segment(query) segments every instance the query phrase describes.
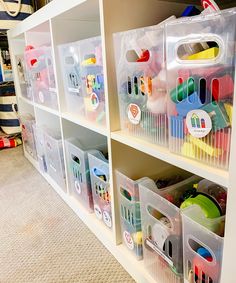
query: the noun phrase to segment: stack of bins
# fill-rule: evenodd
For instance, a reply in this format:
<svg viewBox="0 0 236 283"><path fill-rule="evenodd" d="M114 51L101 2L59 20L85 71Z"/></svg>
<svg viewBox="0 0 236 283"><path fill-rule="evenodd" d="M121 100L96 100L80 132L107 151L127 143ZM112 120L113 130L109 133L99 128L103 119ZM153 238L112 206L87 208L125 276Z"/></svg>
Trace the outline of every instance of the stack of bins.
<svg viewBox="0 0 236 283"><path fill-rule="evenodd" d="M103 221L107 227L112 228L112 219L111 200L111 196L109 180L109 165L108 161L100 151L99 154L94 154L88 153L89 165L92 190L94 206L94 210L95 214L99 220Z"/></svg>
<svg viewBox="0 0 236 283"><path fill-rule="evenodd" d="M168 128L167 107L166 76L164 52L164 38L164 24L160 23L159 25L142 28L137 29L114 34L114 42L116 61L117 82L119 103L120 115L121 129L127 131L132 135L139 137L164 146L168 146Z"/></svg>
<svg viewBox="0 0 236 283"><path fill-rule="evenodd" d="M181 198L185 192L189 190L192 186L200 180L200 178L196 176L187 177L183 175L183 180L166 187L159 189L155 182L151 179L148 178L139 184L142 226L143 238L143 253L145 266L155 280L157 281L169 283L183 283L183 257L182 234L181 214L180 211ZM171 170L166 171L161 174L158 182L162 183L163 177L167 176L167 179L173 177Z"/></svg>
<svg viewBox="0 0 236 283"><path fill-rule="evenodd" d="M81 62L81 77L82 91L84 103L85 117L90 121L103 126L106 124L105 105L104 80L103 70L102 49L101 37L99 36L97 37L89 38L78 42L80 58Z"/></svg>
<svg viewBox="0 0 236 283"><path fill-rule="evenodd" d="M94 209L93 204L92 190L91 186L90 173L88 159L88 153L92 154L95 156L100 156L100 152L97 150L105 150L106 146L103 144L89 147L88 144L84 145L81 141L74 139L70 139L66 141L66 153L68 170L69 186L69 191L89 212L93 212Z"/></svg>
<svg viewBox="0 0 236 283"><path fill-rule="evenodd" d="M40 47L27 50L24 55L27 71L29 73L30 79L32 83L32 89L34 102L47 106L54 109L58 109L57 95L56 92L55 79L53 63L52 52L52 48L49 46L44 46Z"/></svg>
<svg viewBox="0 0 236 283"><path fill-rule="evenodd" d="M202 283L206 282L213 283L221 283L220 279L223 253L223 240L225 216L221 216L216 218L207 218L199 206L194 205L187 208L182 211L183 229L183 244L184 266L184 282L187 283L198 282ZM221 195L226 193L225 189L207 180L202 180L198 186L198 190L206 194L211 195L215 198L222 198Z"/></svg>
<svg viewBox="0 0 236 283"><path fill-rule="evenodd" d="M166 24L166 47L167 69L168 93L169 133L169 142L170 150L177 153L190 158L196 159L202 162L225 169L227 169L229 160L232 122L232 117L234 86L235 60L235 41L236 9L230 9L207 15L200 15L192 17L182 18L173 21Z"/></svg>
<svg viewBox="0 0 236 283"><path fill-rule="evenodd" d="M60 58L61 68L64 84L66 103L66 111L73 114L78 115L84 116L84 107L82 91L81 84L80 58L79 51L79 42L74 42L66 44L59 46L59 50Z"/></svg>

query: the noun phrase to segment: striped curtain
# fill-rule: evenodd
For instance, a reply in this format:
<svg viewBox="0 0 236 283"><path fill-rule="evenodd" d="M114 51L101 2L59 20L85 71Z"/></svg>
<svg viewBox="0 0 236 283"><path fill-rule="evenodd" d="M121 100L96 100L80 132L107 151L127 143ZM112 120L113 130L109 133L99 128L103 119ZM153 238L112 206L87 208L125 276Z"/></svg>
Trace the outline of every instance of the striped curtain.
<svg viewBox="0 0 236 283"><path fill-rule="evenodd" d="M21 131L20 126L20 125L17 113L17 101L16 99L14 86L13 82L8 82L10 83L4 83L0 85L0 126L3 132L4 132L9 135L18 133Z"/></svg>
<svg viewBox="0 0 236 283"><path fill-rule="evenodd" d="M16 26L16 24L23 20L27 17L33 13L33 8L32 1L30 0L0 0L0 31L5 31L12 28Z"/></svg>

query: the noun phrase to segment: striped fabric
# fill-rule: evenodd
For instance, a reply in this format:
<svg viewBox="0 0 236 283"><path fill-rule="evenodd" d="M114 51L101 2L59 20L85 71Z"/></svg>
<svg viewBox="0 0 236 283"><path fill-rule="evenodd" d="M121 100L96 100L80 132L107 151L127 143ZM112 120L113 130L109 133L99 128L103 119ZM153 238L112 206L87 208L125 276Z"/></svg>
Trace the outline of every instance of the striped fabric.
<svg viewBox="0 0 236 283"><path fill-rule="evenodd" d="M0 0L0 29L1 31L5 31L12 28L16 26L16 24L23 20L29 16L33 13L33 8L31 2L31 0L21 0L21 6L19 14L14 17L13 17L6 12L4 7ZM14 0L1 0L4 1L7 6L9 11L12 12L13 12L17 11L19 4Z"/></svg>
<svg viewBox="0 0 236 283"><path fill-rule="evenodd" d="M7 83L9 84L4 84L0 85L0 126L3 131L7 134L13 134L21 132L19 120L17 116L17 102L16 97L14 92L14 88L12 83Z"/></svg>

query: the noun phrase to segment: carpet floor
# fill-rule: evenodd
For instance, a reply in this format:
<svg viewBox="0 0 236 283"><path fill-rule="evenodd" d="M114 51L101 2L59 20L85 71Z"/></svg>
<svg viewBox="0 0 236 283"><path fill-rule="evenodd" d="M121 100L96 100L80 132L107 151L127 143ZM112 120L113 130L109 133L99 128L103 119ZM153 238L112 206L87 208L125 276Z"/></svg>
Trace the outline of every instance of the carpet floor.
<svg viewBox="0 0 236 283"><path fill-rule="evenodd" d="M4 150L0 151L0 283L68 283L72 282L81 283L97 283L120 282L124 283L135 282L109 252L88 229L73 211L65 204L44 179L23 156L22 147Z"/></svg>

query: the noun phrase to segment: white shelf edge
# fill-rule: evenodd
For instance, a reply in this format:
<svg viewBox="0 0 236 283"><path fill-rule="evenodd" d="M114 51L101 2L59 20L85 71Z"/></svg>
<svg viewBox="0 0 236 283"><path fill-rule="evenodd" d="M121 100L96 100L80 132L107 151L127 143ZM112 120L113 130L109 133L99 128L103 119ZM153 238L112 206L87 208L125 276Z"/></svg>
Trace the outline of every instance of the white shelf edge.
<svg viewBox="0 0 236 283"><path fill-rule="evenodd" d="M106 128L102 126L97 125L94 123L85 119L82 117L77 117L77 116L67 112L63 112L65 113L61 113L61 117L64 119L79 125L93 131L98 133L104 136L108 136L108 132Z"/></svg>
<svg viewBox="0 0 236 283"><path fill-rule="evenodd" d="M59 111L43 105L39 104L34 102L35 109L36 108L37 108L52 114L57 116L61 116L60 115Z"/></svg>
<svg viewBox="0 0 236 283"><path fill-rule="evenodd" d="M144 261L138 261L134 258L123 244L117 245L115 243L115 239L113 238L112 231L105 227L96 217L94 213L90 213L86 211L84 207L79 204L73 197L64 192L62 188L46 173L42 172L39 167L38 162L34 159L24 150L24 155L29 161L46 180L51 186L54 190L62 199L76 214L81 220L108 250L116 259L135 281L139 283L164 283L155 281L148 273L144 266Z"/></svg>
<svg viewBox="0 0 236 283"><path fill-rule="evenodd" d="M170 152L168 148L162 147L140 139L134 137L127 134L123 131L117 131L111 133L111 138L116 141L129 146L135 149L143 152L154 157L162 160L170 164L174 165L192 173L228 188L229 184L229 172L227 171L212 167L194 160L186 158L182 156Z"/></svg>

